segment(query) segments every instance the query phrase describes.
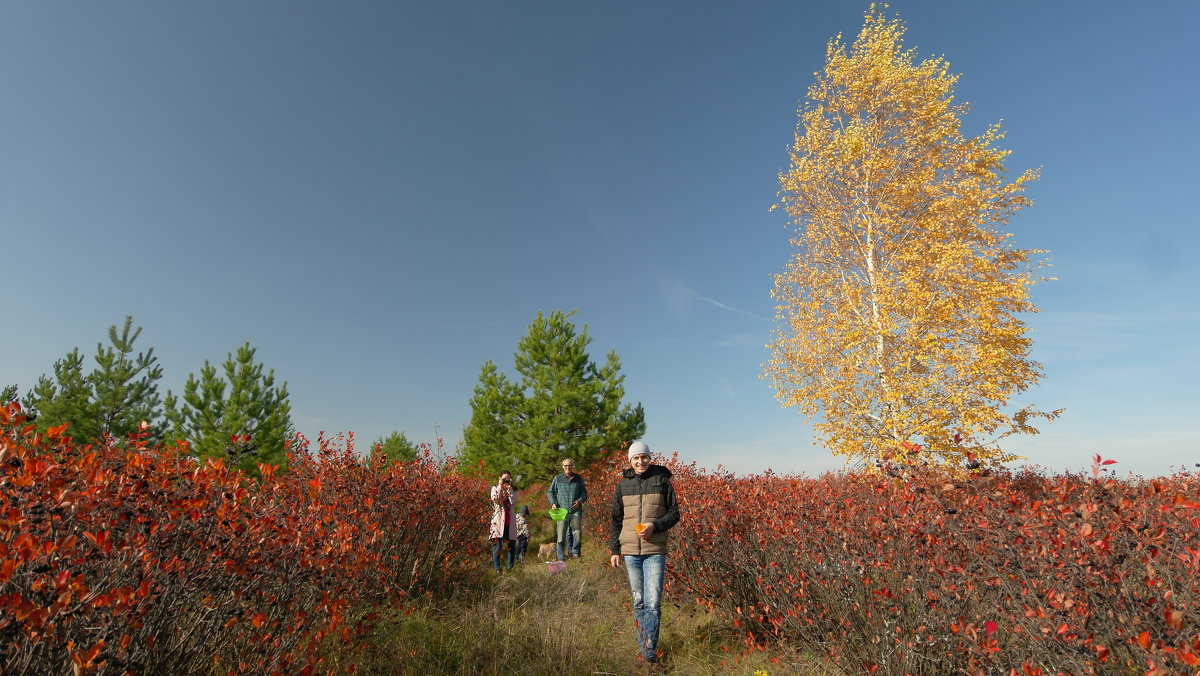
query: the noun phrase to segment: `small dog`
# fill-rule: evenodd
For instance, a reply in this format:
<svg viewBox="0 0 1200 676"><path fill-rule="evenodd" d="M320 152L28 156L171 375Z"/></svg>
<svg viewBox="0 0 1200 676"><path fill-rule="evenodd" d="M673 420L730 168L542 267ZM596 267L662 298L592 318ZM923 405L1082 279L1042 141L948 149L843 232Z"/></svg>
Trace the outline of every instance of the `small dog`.
<svg viewBox="0 0 1200 676"><path fill-rule="evenodd" d="M538 554L538 558L542 560L553 560L557 558L557 547L556 543L544 543L539 546Z"/></svg>

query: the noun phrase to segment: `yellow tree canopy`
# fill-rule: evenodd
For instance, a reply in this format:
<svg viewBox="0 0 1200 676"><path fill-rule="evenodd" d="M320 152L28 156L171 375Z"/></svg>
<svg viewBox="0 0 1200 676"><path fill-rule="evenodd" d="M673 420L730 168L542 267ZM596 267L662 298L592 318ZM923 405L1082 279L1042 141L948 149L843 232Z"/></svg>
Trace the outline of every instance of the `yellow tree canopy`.
<svg viewBox="0 0 1200 676"><path fill-rule="evenodd" d="M857 40L848 49L839 35L828 44L824 73L818 75L802 107L788 172L781 174L781 202L795 226L795 255L775 279L777 326L766 371L783 406L795 406L812 419L822 443L847 458L886 459L903 444L923 442L931 459L948 462L970 453L981 462L997 463L1011 459L995 442L1013 433L1036 433L1031 418L1057 416L1028 408L1007 412L1008 399L1042 377L1041 366L1029 357L1031 343L1020 315L1037 311L1027 295L1040 251L1015 248L1003 227L1028 201L1023 189L1038 176L1034 169L1007 179L999 124L972 139L963 137L961 119L968 107L952 100L957 77L942 58L919 61L902 44L904 25L872 5Z"/></svg>

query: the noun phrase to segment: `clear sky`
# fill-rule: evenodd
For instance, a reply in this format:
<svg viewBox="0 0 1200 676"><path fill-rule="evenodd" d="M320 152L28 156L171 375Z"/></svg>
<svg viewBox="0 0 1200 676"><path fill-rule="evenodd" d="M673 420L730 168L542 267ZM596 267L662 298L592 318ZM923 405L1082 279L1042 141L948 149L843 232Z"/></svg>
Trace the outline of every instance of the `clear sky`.
<svg viewBox="0 0 1200 676"><path fill-rule="evenodd" d="M457 444L482 363L491 358L510 373L515 345L538 310L570 309L591 334L594 360L615 349L623 362L628 399L645 405L650 447L711 467L814 474L843 464L817 445L799 412L780 408L761 373L773 324L772 279L792 253L785 215L771 211L802 99L832 35L856 36L868 2L534 2L511 0L416 2L118 2L5 3L0 9L0 225L5 306L0 323L0 383L28 388L76 345L90 356L108 327L132 313L166 372L160 388L179 391L187 376L250 340L262 362L288 383L296 426L305 433L354 431L361 444L398 429L414 440ZM1200 462L1200 319L1197 214L1198 2L895 0L890 7L908 24L906 43L924 56L944 55L962 76L957 97L972 104L968 133L1003 118L1011 173L1040 166L1044 177L1028 192L1036 202L1011 224L1017 246L1050 249L1057 281L1034 286L1033 357L1045 365L1045 381L1016 400L1067 411L1060 420L1009 447L1049 470L1085 468L1094 452L1120 461L1116 468L1149 475Z"/></svg>

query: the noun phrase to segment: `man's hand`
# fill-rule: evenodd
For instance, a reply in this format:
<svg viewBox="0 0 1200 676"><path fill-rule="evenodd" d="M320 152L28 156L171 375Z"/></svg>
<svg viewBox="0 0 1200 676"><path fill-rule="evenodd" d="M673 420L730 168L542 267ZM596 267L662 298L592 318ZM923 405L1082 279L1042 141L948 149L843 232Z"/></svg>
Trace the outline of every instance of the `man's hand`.
<svg viewBox="0 0 1200 676"><path fill-rule="evenodd" d="M621 558L619 554L614 554L610 556L610 566L614 568L621 568Z"/></svg>
<svg viewBox="0 0 1200 676"><path fill-rule="evenodd" d="M642 523L638 529L638 535L641 539L646 540L655 532L655 528L652 522Z"/></svg>
<svg viewBox="0 0 1200 676"><path fill-rule="evenodd" d="M571 511L578 510L581 504L582 503L578 500L573 501L571 508L573 510Z"/></svg>

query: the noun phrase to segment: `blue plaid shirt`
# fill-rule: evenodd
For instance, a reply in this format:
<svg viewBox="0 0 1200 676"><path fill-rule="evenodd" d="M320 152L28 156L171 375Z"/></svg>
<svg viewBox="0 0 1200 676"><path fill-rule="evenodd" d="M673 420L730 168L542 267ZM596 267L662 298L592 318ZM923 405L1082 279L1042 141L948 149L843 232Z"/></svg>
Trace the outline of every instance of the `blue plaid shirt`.
<svg viewBox="0 0 1200 676"><path fill-rule="evenodd" d="M552 505L556 504L560 507L574 512L582 512L582 503L586 501L587 495L586 487L582 476L576 473L569 480L563 472L553 477L548 493L548 502ZM578 509L572 510L572 503L577 500L581 503Z"/></svg>

